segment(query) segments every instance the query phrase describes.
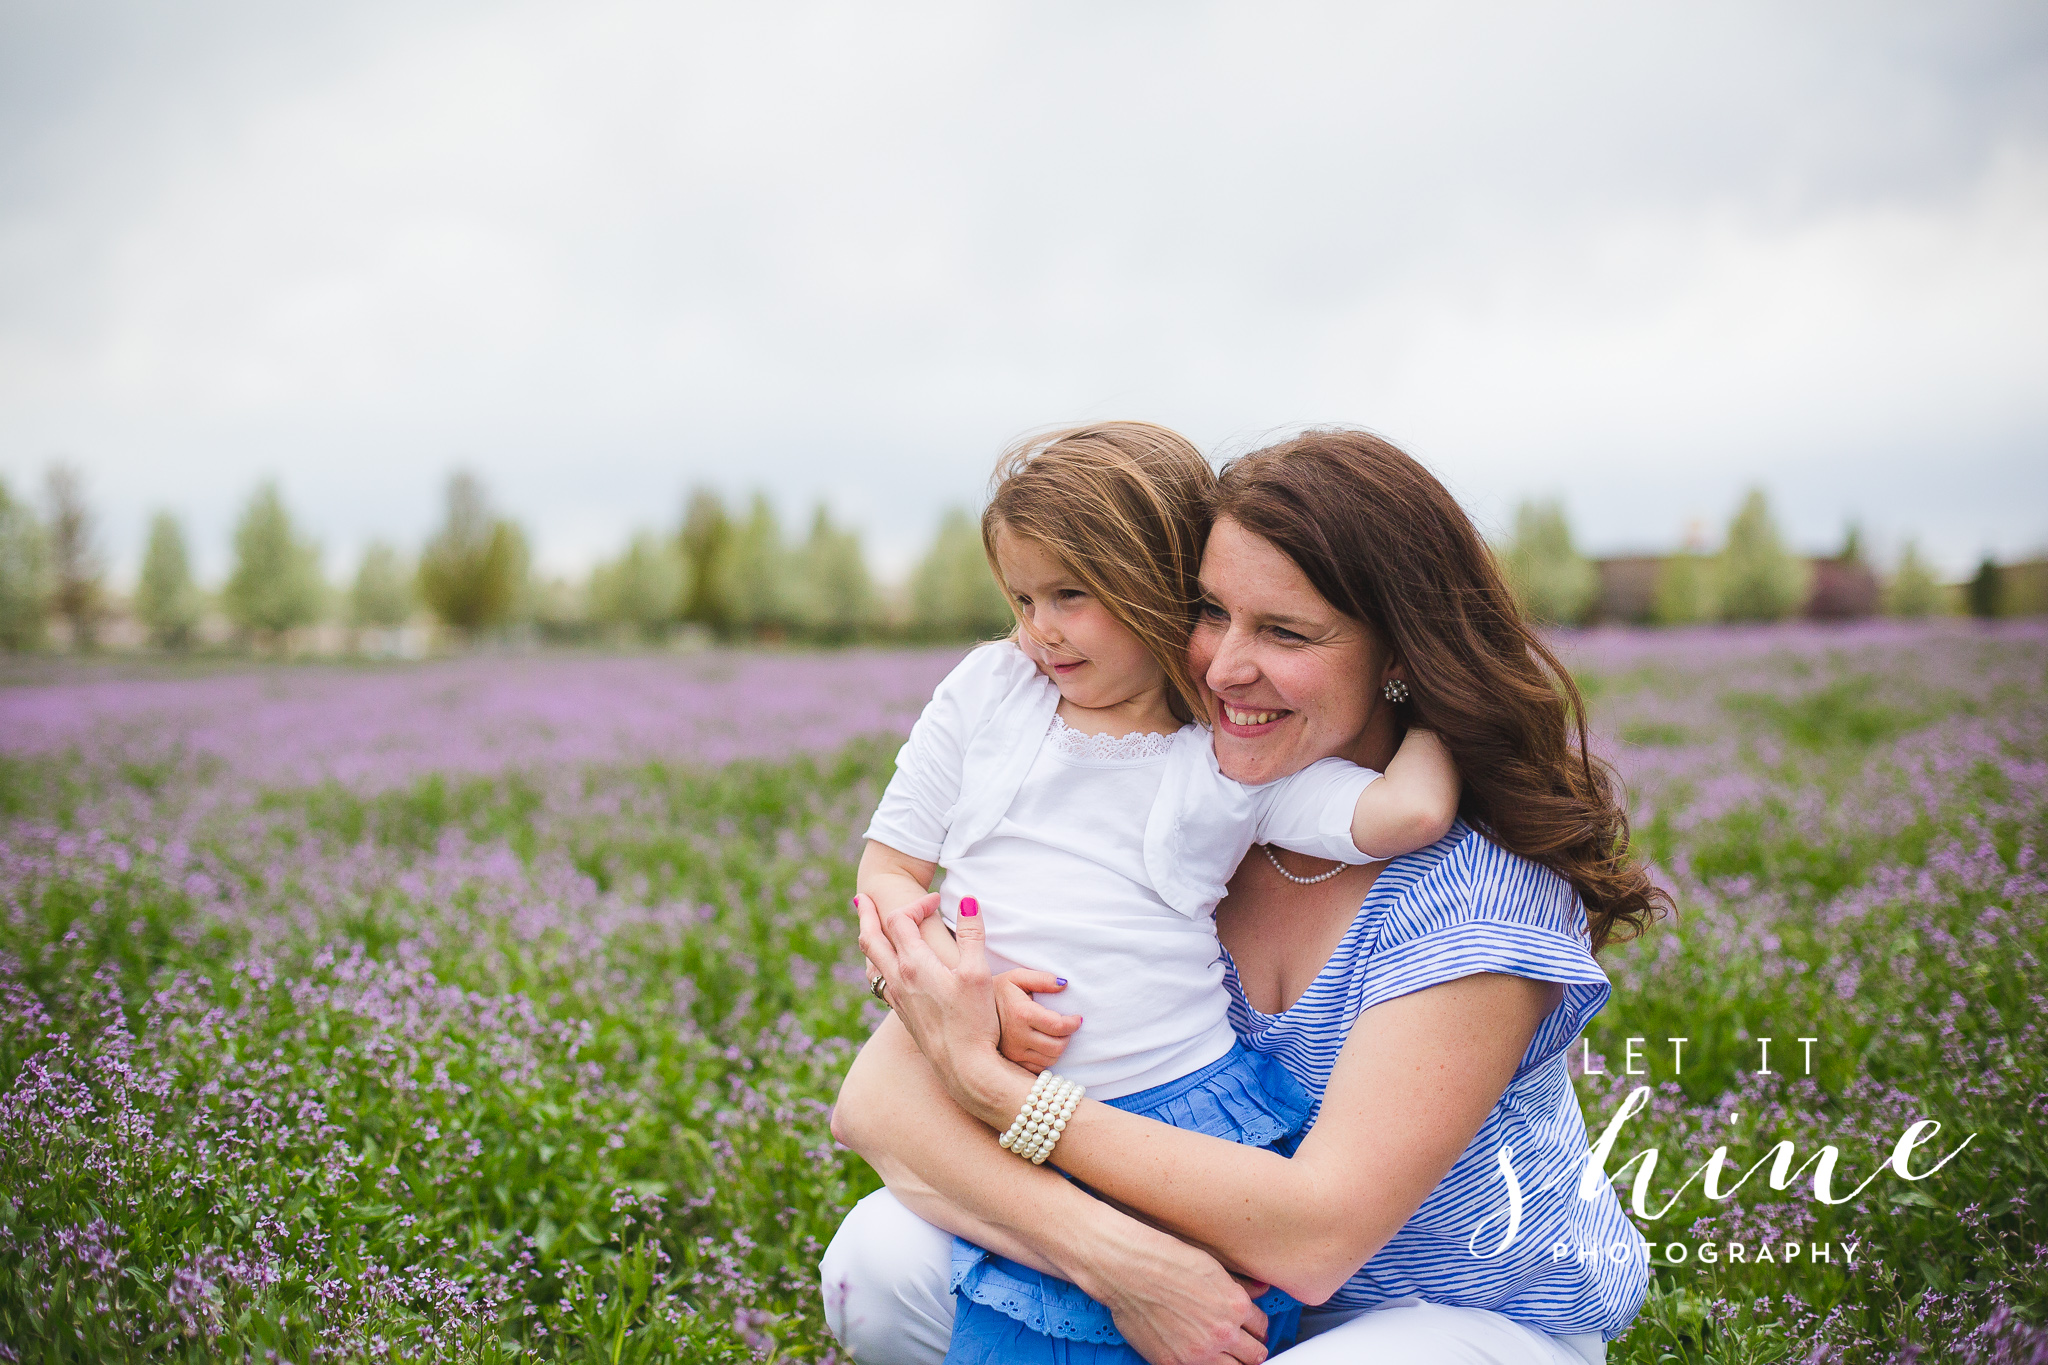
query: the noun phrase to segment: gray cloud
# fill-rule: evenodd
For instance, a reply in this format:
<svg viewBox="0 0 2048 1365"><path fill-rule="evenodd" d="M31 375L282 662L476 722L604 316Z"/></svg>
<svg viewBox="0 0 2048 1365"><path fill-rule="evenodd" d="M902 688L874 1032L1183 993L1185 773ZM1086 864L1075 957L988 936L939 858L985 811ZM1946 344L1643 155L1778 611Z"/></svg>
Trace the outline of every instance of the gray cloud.
<svg viewBox="0 0 2048 1365"><path fill-rule="evenodd" d="M1917 532L1951 564L2047 541L2048 21L2035 6L1442 7L1103 5L177 6L28 3L0 11L0 465L16 483L62 452L92 472L122 552L156 503L185 511L219 570L235 505L271 471L343 561L372 533L420 536L451 464L478 467L561 565L606 551L632 525L666 522L689 481L774 488L792 519L818 495L857 517L886 561L912 554L943 503L973 500L995 449L1019 430L1088 416L1144 415L1226 448L1302 422L1359 422L1407 442L1489 518L1526 492L1563 493L1596 548L1669 543L1691 518L1719 523L1748 481L1766 482L1798 538L1821 546L1853 515L1890 539Z"/></svg>

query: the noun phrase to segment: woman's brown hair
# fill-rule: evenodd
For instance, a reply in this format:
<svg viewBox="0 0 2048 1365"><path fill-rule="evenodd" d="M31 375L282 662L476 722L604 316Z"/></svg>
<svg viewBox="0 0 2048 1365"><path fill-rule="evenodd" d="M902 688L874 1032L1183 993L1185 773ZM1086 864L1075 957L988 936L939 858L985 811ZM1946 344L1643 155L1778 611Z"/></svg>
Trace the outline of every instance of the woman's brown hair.
<svg viewBox="0 0 2048 1365"><path fill-rule="evenodd" d="M1200 596L1199 569L1216 481L1213 469L1191 442L1166 428L1142 422L1106 422L1024 438L1005 451L993 473L991 497L980 521L984 548L999 584L1003 581L994 546L999 528L1040 545L1146 647L1165 675L1168 706L1179 721L1207 718L1205 695L1188 662L1188 641Z"/></svg>
<svg viewBox="0 0 2048 1365"><path fill-rule="evenodd" d="M1594 949L1638 935L1672 903L1630 852L1629 823L1613 768L1590 751L1583 697L1558 657L1525 623L1489 549L1450 492L1415 459L1382 438L1352 430L1317 430L1236 459L1221 474L1214 512L1271 542L1292 560L1331 606L1376 631L1406 672L1412 721L1437 732L1455 760L1463 782L1460 813L1498 845L1566 877L1584 903Z"/></svg>

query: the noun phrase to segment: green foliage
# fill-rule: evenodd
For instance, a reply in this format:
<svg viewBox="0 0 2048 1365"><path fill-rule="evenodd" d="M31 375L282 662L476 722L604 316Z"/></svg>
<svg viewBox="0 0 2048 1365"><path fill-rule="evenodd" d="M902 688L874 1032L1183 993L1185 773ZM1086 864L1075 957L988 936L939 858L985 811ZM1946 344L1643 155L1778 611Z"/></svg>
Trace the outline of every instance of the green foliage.
<svg viewBox="0 0 2048 1365"><path fill-rule="evenodd" d="M1789 699L1773 693L1732 692L1723 701L1732 714L1766 723L1789 742L1810 750L1863 748L1898 737L1925 722L1925 714L1877 699L1874 680L1866 676L1845 678Z"/></svg>
<svg viewBox="0 0 2048 1365"><path fill-rule="evenodd" d="M0 938L0 1085L15 1106L0 1183L0 1338L26 1359L85 1362L258 1357L484 1361L804 1361L822 1356L815 1260L848 1205L877 1182L827 1131L829 1097L873 1011L847 982L849 846L887 776L893 744L859 742L836 755L708 770L653 764L567 775L427 778L386 794L326 786L261 792L201 832L209 874L197 877L143 841L120 842L119 867L39 865L12 883ZM329 854L373 875L342 890L301 880ZM65 1237L45 1251L73 1271L25 1280L24 1244ZM146 799L174 809L198 791L183 770ZM222 915L225 893L257 917Z"/></svg>
<svg viewBox="0 0 2048 1365"><path fill-rule="evenodd" d="M2003 614L2005 597L2003 575L2000 567L1992 557L1986 555L1976 573L1966 586L1965 595L1968 608L1972 615L1984 619L1995 618Z"/></svg>
<svg viewBox="0 0 2048 1365"><path fill-rule="evenodd" d="M1933 615L1943 612L1947 602L1947 594L1930 567L1921 556L1916 542L1908 540L1896 571L1887 587L1886 606L1891 614L1911 618Z"/></svg>
<svg viewBox="0 0 2048 1365"><path fill-rule="evenodd" d="M1730 525L1726 544L1721 554L1718 577L1718 606L1721 619L1733 621L1776 621L1795 615L1803 605L1808 587L1808 568L1786 548L1762 489L1752 488Z"/></svg>
<svg viewBox="0 0 2048 1365"><path fill-rule="evenodd" d="M1658 567L1652 611L1652 620L1659 625L1681 625L1694 624L1713 619L1718 590L1718 561L1706 555L1685 551L1665 559Z"/></svg>
<svg viewBox="0 0 2048 1365"><path fill-rule="evenodd" d="M317 546L300 539L275 481L259 485L234 532L234 565L221 597L231 620L248 635L274 639L318 619L324 594Z"/></svg>
<svg viewBox="0 0 2048 1365"><path fill-rule="evenodd" d="M492 513L482 482L466 472L458 472L449 480L445 523L424 549L417 573L420 596L445 625L471 635L510 623L527 582L528 554L525 538L517 525Z"/></svg>
<svg viewBox="0 0 2048 1365"><path fill-rule="evenodd" d="M1662 748L1678 748L1691 742L1691 733L1682 726L1666 722L1639 721L1626 724L1619 730L1619 738L1626 744L1639 747Z"/></svg>
<svg viewBox="0 0 2048 1365"><path fill-rule="evenodd" d="M49 567L46 535L31 508L11 496L4 482L0 480L0 647L15 652L34 648L43 642L49 603Z"/></svg>
<svg viewBox="0 0 2048 1365"><path fill-rule="evenodd" d="M876 601L857 532L839 529L832 521L824 503L817 505L810 536L797 553L795 575L797 626L810 636L825 643L845 643L861 637L875 621Z"/></svg>
<svg viewBox="0 0 2048 1365"><path fill-rule="evenodd" d="M911 627L920 638L935 640L979 640L1001 636L1014 622L1005 594L990 571L977 522L966 510L956 507L945 511L932 547L915 569L910 587Z"/></svg>
<svg viewBox="0 0 2048 1365"><path fill-rule="evenodd" d="M414 608L413 580L395 547L382 540L375 540L365 549L349 594L349 619L355 626L392 629L402 626L411 618Z"/></svg>
<svg viewBox="0 0 2048 1365"><path fill-rule="evenodd" d="M575 642L587 639L592 621L588 578L580 582L558 575L534 581L529 588L529 602L534 624L543 639L558 642Z"/></svg>
<svg viewBox="0 0 2048 1365"><path fill-rule="evenodd" d="M1500 552L1500 564L1528 619L1545 624L1574 624L1583 620L1597 595L1598 581L1594 566L1576 550L1561 503L1525 500L1518 506L1513 537Z"/></svg>
<svg viewBox="0 0 2048 1365"><path fill-rule="evenodd" d="M795 623L796 588L792 581L792 565L773 506L764 493L754 493L746 521L738 526L732 540L731 573L734 623L739 630L750 635L773 635L788 631Z"/></svg>
<svg viewBox="0 0 2048 1365"><path fill-rule="evenodd" d="M735 571L736 531L715 489L700 486L691 493L680 535L681 550L689 588L682 613L683 619L704 626L723 637L732 633L737 613Z"/></svg>
<svg viewBox="0 0 2048 1365"><path fill-rule="evenodd" d="M74 467L60 463L50 468L46 482L50 511L48 539L51 580L51 609L70 624L74 648L89 649L94 645L97 623L104 610L104 564L96 540L94 518L85 497L83 477Z"/></svg>
<svg viewBox="0 0 2048 1365"><path fill-rule="evenodd" d="M645 531L636 534L619 560L599 565L593 572L590 589L592 617L599 624L635 634L648 641L658 641L678 620L684 596L686 566L673 542Z"/></svg>
<svg viewBox="0 0 2048 1365"><path fill-rule="evenodd" d="M153 643L163 649L180 650L188 647L202 610L202 596L192 577L184 534L175 516L167 511L159 511L152 519L135 598L136 615L148 629Z"/></svg>

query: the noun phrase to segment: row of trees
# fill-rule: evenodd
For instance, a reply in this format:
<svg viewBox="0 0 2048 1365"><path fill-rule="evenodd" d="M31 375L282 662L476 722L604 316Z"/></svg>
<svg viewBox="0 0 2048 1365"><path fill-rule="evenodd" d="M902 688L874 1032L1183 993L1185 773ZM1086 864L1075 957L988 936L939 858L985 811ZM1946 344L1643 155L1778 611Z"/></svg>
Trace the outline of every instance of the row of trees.
<svg viewBox="0 0 2048 1365"><path fill-rule="evenodd" d="M771 500L759 492L736 511L708 486L692 491L669 530L643 530L581 580L534 578L525 532L495 510L478 479L459 473L449 481L443 522L414 558L384 540L368 546L350 583L330 586L322 574L320 549L303 533L274 482L256 488L234 528L231 573L214 593L195 579L185 533L174 515L159 511L150 524L130 613L158 648L189 649L210 622L261 648L325 620L361 630L390 631L430 621L467 639L518 628L555 640L663 640L682 628L724 640L789 639L833 643L875 638L982 639L1007 629L1010 614L984 560L976 519L963 509L949 509L902 593L882 593L868 570L859 536L817 506L804 535L786 537ZM31 649L45 640L48 621L61 620L74 647L90 649L113 612L96 522L78 472L60 464L46 478L42 512L0 484L0 648ZM1878 593L1853 530L1840 556L1818 564L1790 552L1761 490L1752 490L1732 519L1721 547L1629 562L1654 575L1633 617L1664 623L1783 620L1809 607L1816 572L1853 568ZM1531 619L1564 624L1583 622L1602 610L1602 567L1579 552L1559 504L1525 501L1497 552ZM1952 595L1910 543L1882 590L1885 609L1908 617L1948 610ZM1994 616L2010 606L1998 568L1988 561L1962 596L1966 608Z"/></svg>
<svg viewBox="0 0 2048 1365"><path fill-rule="evenodd" d="M590 631L656 640L684 625L721 639L799 639L833 644L885 636L937 640L985 638L1007 629L1011 619L1004 598L988 568L976 521L963 509L949 509L901 599L880 591L870 573L858 533L837 524L823 505L817 507L802 538L786 538L772 502L763 493L754 493L742 514L730 513L718 492L701 486L691 494L674 533L636 532L619 557L598 564L582 586L560 580L541 586L531 617L544 634L560 638Z"/></svg>
<svg viewBox="0 0 2048 1365"><path fill-rule="evenodd" d="M1817 565L1789 550L1762 490L1752 488L1729 523L1721 549L1711 552L1691 548L1655 561L1646 617L1658 624L1776 621L1800 614L1810 602ZM1511 535L1495 550L1530 619L1551 624L1576 624L1590 619L1599 604L1601 584L1598 566L1577 551L1564 511L1557 502L1525 501L1518 507ZM1951 595L1912 542L1908 542L1896 567L1880 589L1883 609L1900 616L1924 616L1948 610ZM1857 531L1852 527L1832 565L1868 572Z"/></svg>
<svg viewBox="0 0 2048 1365"><path fill-rule="evenodd" d="M391 631L429 620L466 638L528 627L556 641L633 638L657 642L686 627L720 639L791 639L836 643L873 638L964 639L1000 634L1011 618L983 556L977 523L964 509L948 510L906 593L896 598L877 589L857 533L838 524L820 504L804 537L786 538L772 501L757 492L741 515L731 513L715 489L696 488L672 530L636 532L621 551L579 580L534 578L523 529L495 511L481 482L459 473L450 480L442 523L414 560L386 540L370 544L347 585L330 585L322 574L320 549L301 530L274 482L255 489L234 528L231 573L215 594L196 582L186 535L175 515L161 511L152 518L130 611L155 646L178 651L196 643L211 613L257 647L277 645L300 629L328 620L361 630ZM76 472L60 465L47 477L44 517L0 483L0 647L25 650L45 641L48 621L62 621L74 647L90 649L113 610L95 523Z"/></svg>

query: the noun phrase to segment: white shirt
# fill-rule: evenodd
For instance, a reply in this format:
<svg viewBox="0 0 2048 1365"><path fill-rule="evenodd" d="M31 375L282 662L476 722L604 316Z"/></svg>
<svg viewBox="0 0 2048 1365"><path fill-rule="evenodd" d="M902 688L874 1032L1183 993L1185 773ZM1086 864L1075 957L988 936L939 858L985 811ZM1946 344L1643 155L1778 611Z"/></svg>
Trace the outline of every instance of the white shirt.
<svg viewBox="0 0 2048 1365"><path fill-rule="evenodd" d="M1057 720L1058 691L1012 643L1000 642L972 652L939 687L907 741L866 837L946 868L940 911L952 926L963 895L980 901L993 970L1028 967L1067 976L1068 989L1043 1001L1060 1012L1084 1016L1058 1068L1099 1098L1115 1098L1178 1078L1224 1055L1234 1042L1212 914L1231 873L1254 841L1356 864L1374 861L1351 843L1350 825L1358 796L1378 774L1335 759L1324 760L1278 782L1251 789L1221 776L1206 729L1189 724L1173 735L1083 736Z"/></svg>

